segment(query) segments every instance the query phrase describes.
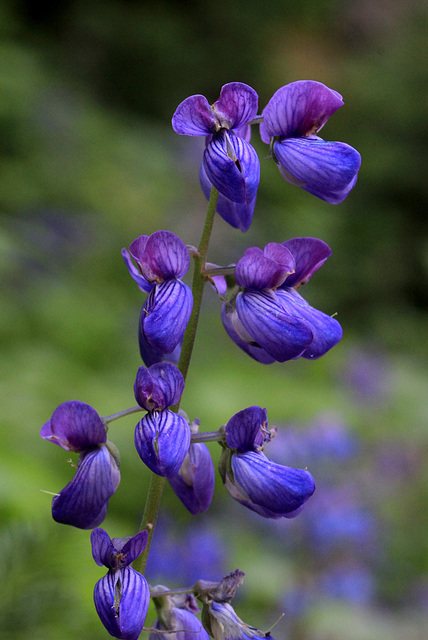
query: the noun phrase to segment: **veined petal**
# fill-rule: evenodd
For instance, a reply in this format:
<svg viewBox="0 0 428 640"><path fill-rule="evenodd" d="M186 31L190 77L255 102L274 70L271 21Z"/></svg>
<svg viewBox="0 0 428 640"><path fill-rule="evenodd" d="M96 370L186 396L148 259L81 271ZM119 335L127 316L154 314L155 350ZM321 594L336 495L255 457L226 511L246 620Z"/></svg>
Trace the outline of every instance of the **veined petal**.
<svg viewBox="0 0 428 640"><path fill-rule="evenodd" d="M117 565L116 550L107 532L101 528L96 528L91 533L92 554L95 562L100 566L105 566L108 568L115 568Z"/></svg>
<svg viewBox="0 0 428 640"><path fill-rule="evenodd" d="M167 361L177 365L178 364L181 352L182 340L181 340L170 354L165 353L162 351L154 348L147 340L144 334L144 323L147 313L146 315L147 299L143 306L140 317L138 334L140 351L141 357L145 365L148 367L158 362L163 362Z"/></svg>
<svg viewBox="0 0 428 640"><path fill-rule="evenodd" d="M276 360L282 362L299 357L312 342L313 336L310 325L303 319L297 318L287 313L280 304L274 292L259 291L247 291L239 294L236 300L236 308L240 321L254 341Z"/></svg>
<svg viewBox="0 0 428 640"><path fill-rule="evenodd" d="M337 204L343 201L356 183L356 176L361 164L360 154L352 147L342 142L328 142L316 137L308 138L291 138L282 140L274 143L274 152L277 160L280 164L291 176L291 181L284 172L282 176L292 184L295 179L303 189L332 204Z"/></svg>
<svg viewBox="0 0 428 640"><path fill-rule="evenodd" d="M142 630L147 614L150 598L148 585L144 577L132 568L128 567L118 571L110 571L96 583L94 591L94 601L97 612L106 629L112 636L125 640L137 640Z"/></svg>
<svg viewBox="0 0 428 640"><path fill-rule="evenodd" d="M243 453L239 453L232 456L232 468L236 484L243 488L255 507L259 506L270 511L274 517L293 517L315 491L315 483L311 474L307 471L284 466L272 462L262 453L250 451Z"/></svg>
<svg viewBox="0 0 428 640"><path fill-rule="evenodd" d="M148 293L150 292L154 285L148 282L144 277L138 270L132 262L129 252L123 247L121 254L124 260L126 266L131 276L143 292Z"/></svg>
<svg viewBox="0 0 428 640"><path fill-rule="evenodd" d="M144 550L147 545L148 539L148 533L147 529L139 532L134 536L129 538L125 543L120 550L121 554L124 556L121 562L121 567L129 566L137 558L142 554Z"/></svg>
<svg viewBox="0 0 428 640"><path fill-rule="evenodd" d="M260 165L257 153L251 144L232 132L221 131L214 136L205 149L203 160L205 171L210 182L218 191L233 202L249 204L253 202L256 196L260 178Z"/></svg>
<svg viewBox="0 0 428 640"><path fill-rule="evenodd" d="M145 339L155 349L165 354L173 352L177 345L182 340L192 311L193 303L192 293L189 287L179 280L173 279L156 285L146 301L140 319L140 329Z"/></svg>
<svg viewBox="0 0 428 640"><path fill-rule="evenodd" d="M80 456L77 471L73 479L52 501L52 517L58 522L84 529L91 529L98 526L105 518L109 498L115 493L120 480L120 473L116 462L105 445L100 445L95 449Z"/></svg>
<svg viewBox="0 0 428 640"><path fill-rule="evenodd" d="M323 355L340 341L343 335L342 327L336 319L312 307L292 288L287 290L278 290L277 295L284 309L299 316L305 320L312 329L313 336L313 340L307 348L302 354L303 357L310 359L317 359Z"/></svg>
<svg viewBox="0 0 428 640"><path fill-rule="evenodd" d="M246 250L244 255L238 262L236 266L235 273L236 283L240 286L257 290L269 289L273 289L282 284L288 275L294 271L294 257L287 248L280 244L274 243L269 243L263 251L257 247L253 247Z"/></svg>
<svg viewBox="0 0 428 640"><path fill-rule="evenodd" d="M208 102L205 96L199 95L194 95L187 98L179 104L172 118L172 126L175 132L181 135L198 136L203 136L215 132L218 126L218 118L213 108Z"/></svg>
<svg viewBox="0 0 428 640"><path fill-rule="evenodd" d="M255 90L245 83L237 82L231 82L222 87L219 99L214 103L213 108L218 117L221 126L230 129L238 129L252 120L257 115L258 105L258 96Z"/></svg>
<svg viewBox="0 0 428 640"><path fill-rule="evenodd" d="M262 113L264 119L263 134L271 137L280 136L293 137L310 135L318 132L324 125L330 116L344 104L341 95L337 92L316 81L297 81L284 86L277 90Z"/></svg>
<svg viewBox="0 0 428 640"><path fill-rule="evenodd" d="M169 478L174 476L179 472L189 448L191 435L189 425L182 416L169 410L149 412L137 425L135 431L135 446L143 462L156 474Z"/></svg>
<svg viewBox="0 0 428 640"><path fill-rule="evenodd" d="M161 282L168 279L184 276L188 271L190 264L190 259L188 250L184 242L177 236L173 233L168 231L157 231L148 238L145 244L144 251L139 258L139 263L144 277L150 282Z"/></svg>
<svg viewBox="0 0 428 640"><path fill-rule="evenodd" d="M106 442L106 431L105 426L97 412L88 404L78 401L69 401L63 403L56 408L51 419L42 428L40 435L44 438L52 441L69 451L81 452L96 445Z"/></svg>
<svg viewBox="0 0 428 640"><path fill-rule="evenodd" d="M227 310L227 306L223 303L221 314L223 325L230 338L245 352L251 357L262 364L272 364L276 360L271 356L261 347L255 343L249 343L243 340L237 332L234 326L231 315ZM236 315L236 310L231 313Z"/></svg>
<svg viewBox="0 0 428 640"><path fill-rule="evenodd" d="M173 363L155 363L148 369L142 366L138 370L134 387L135 398L138 404L149 411L163 409L178 403L184 390L184 379L182 373Z"/></svg>
<svg viewBox="0 0 428 640"><path fill-rule="evenodd" d="M204 511L210 506L214 491L215 479L215 475L214 466L208 449L205 444L201 443L190 444L189 450L178 474L169 478L169 482L174 491L184 505L193 516Z"/></svg>
<svg viewBox="0 0 428 640"><path fill-rule="evenodd" d="M306 284L312 276L324 263L331 254L331 249L326 243L316 238L305 237L291 239L282 243L291 253L295 260L295 273L288 276L280 288L287 288L292 287L297 288L301 285Z"/></svg>
<svg viewBox="0 0 428 640"><path fill-rule="evenodd" d="M233 227L239 229L243 232L247 231L251 224L256 202L256 196L250 204L234 202L223 195L219 193L216 210L221 217L229 224ZM201 187L207 200L209 200L212 185L207 176L203 164L201 164L199 176Z"/></svg>
<svg viewBox="0 0 428 640"><path fill-rule="evenodd" d="M267 432L268 426L267 411L257 406L251 406L235 414L228 422L225 429L226 442L229 448L244 451L248 451L253 449L263 443L263 435L260 433Z"/></svg>

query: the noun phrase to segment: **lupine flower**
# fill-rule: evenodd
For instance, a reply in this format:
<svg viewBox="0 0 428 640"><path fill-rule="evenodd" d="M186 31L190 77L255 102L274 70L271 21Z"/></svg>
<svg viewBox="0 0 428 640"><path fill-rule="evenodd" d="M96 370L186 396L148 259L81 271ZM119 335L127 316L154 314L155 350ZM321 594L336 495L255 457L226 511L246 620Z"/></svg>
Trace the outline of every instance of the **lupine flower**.
<svg viewBox="0 0 428 640"><path fill-rule="evenodd" d="M224 448L219 461L219 471L225 485L231 496L246 507L267 518L292 518L298 515L306 502L315 490L315 483L310 472L276 464L267 458L262 451L263 444L270 440L266 410L254 405L237 413L230 419L225 428L225 439Z"/></svg>
<svg viewBox="0 0 428 640"><path fill-rule="evenodd" d="M169 483L181 501L191 514L195 515L204 511L210 506L214 491L215 481L215 472L213 463L208 449L206 445L202 443L192 443L178 474L173 477L169 478ZM199 420L195 420L190 426L191 433L197 433L199 424Z"/></svg>
<svg viewBox="0 0 428 640"><path fill-rule="evenodd" d="M144 625L150 601L150 593L148 585L143 575L133 569L130 565L144 550L147 544L148 532L143 530L132 537L120 539L115 538L111 539L103 529L99 528L91 532L91 538L93 558L97 564L108 568L108 573L96 583L94 591L94 600L96 609L101 621L109 633L114 637L126 640L137 640Z"/></svg>
<svg viewBox="0 0 428 640"><path fill-rule="evenodd" d="M353 147L341 142L327 142L317 135L332 114L344 104L340 94L321 83L307 80L290 83L277 90L261 114L264 120L260 126L260 133L263 141L271 144L272 154L282 175L287 181L332 204L340 203L345 199L356 183L361 161L360 154Z"/></svg>
<svg viewBox="0 0 428 640"><path fill-rule="evenodd" d="M274 640L273 636L268 632L264 632L243 622L237 615L233 608L229 603L212 601L203 607L203 622L210 635L216 640L262 640L267 638Z"/></svg>
<svg viewBox="0 0 428 640"><path fill-rule="evenodd" d="M249 124L257 116L258 102L257 93L247 85L238 81L223 85L219 99L211 106L203 95L193 95L183 101L177 108L172 119L172 126L177 134L193 136L203 136L207 139L200 178L206 196L213 185L223 197L218 201L217 209L221 216L233 226L246 230L250 224L260 177L260 166L257 153L249 142L250 136Z"/></svg>
<svg viewBox="0 0 428 640"><path fill-rule="evenodd" d="M263 250L257 248L249 248L238 262L235 271L236 283L241 289L234 299L223 305L222 314L223 325L234 342L253 358L265 364L277 361L281 362L302 357L312 359L319 358L342 339L342 329L337 320L310 306L300 295L297 290L301 285L306 283L317 269L325 262L331 251L327 244L315 238L296 238L279 244L270 242Z"/></svg>
<svg viewBox="0 0 428 640"><path fill-rule="evenodd" d="M190 446L190 426L183 416L168 409L168 407L177 404L181 397L184 387L184 380L182 374L174 364L165 362L155 364L147 369L143 366L139 368L134 386L135 398L139 405L145 408L148 412L137 425L135 431L135 446L142 460L154 473L169 478L176 475L182 465Z"/></svg>
<svg viewBox="0 0 428 640"><path fill-rule="evenodd" d="M164 596L157 596L153 598L158 616L152 627L153 630L150 635L149 640L159 640L166 636L162 633L156 633L155 630L164 631L174 631L177 633L171 634L175 640L209 640L209 636L203 627L201 622L196 616L199 611L195 598L191 593L186 595ZM156 586L155 590L162 588Z"/></svg>
<svg viewBox="0 0 428 640"><path fill-rule="evenodd" d="M149 365L163 360L166 354L172 354L181 343L192 311L193 300L190 288L179 279L188 272L190 261L187 247L176 235L168 231L157 231L150 236L142 235L130 244L130 254L137 264L138 270L134 266L126 249L121 251L131 276L137 283L141 290L149 294L145 302L140 316L139 331L140 350L143 360Z"/></svg>
<svg viewBox="0 0 428 640"><path fill-rule="evenodd" d="M90 406L80 401L69 401L58 406L50 419L42 428L40 436L60 446L66 450L80 453L77 465L77 471L73 479L52 501L52 517L58 522L89 530L99 525L105 518L109 499L115 492L120 482L119 455L115 446L107 440L105 426L97 412Z"/></svg>

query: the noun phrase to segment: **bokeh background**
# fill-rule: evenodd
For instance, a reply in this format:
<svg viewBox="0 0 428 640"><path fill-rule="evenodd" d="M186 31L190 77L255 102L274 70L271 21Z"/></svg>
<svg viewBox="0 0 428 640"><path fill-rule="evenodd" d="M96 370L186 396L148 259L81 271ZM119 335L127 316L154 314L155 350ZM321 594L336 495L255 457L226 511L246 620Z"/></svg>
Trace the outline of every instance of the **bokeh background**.
<svg viewBox="0 0 428 640"><path fill-rule="evenodd" d="M39 429L60 402L79 398L106 415L134 405L132 386L140 360L135 336L143 297L126 271L119 251L139 235L169 228L188 243L197 245L206 205L197 178L204 141L176 136L169 121L179 101L196 92L216 101L222 84L237 79L257 89L262 108L277 88L297 79L317 79L344 95L345 105L322 130L325 139L346 141L360 150L363 162L357 187L343 204L333 207L284 182L256 134L252 138L261 158L261 181L254 221L246 235L216 219L209 259L219 264L236 261L247 247L309 234L329 242L334 254L303 291L307 301L328 313L337 312L346 334L341 344L318 362L298 361L266 367L252 361L230 342L220 323L218 299L207 289L200 330L182 406L206 431L220 427L237 411L253 403L263 406L280 432L267 454L284 464L309 467L318 482L316 494L296 521L266 521L234 503L219 482L210 511L192 519L167 487L147 574L149 582L181 587L200 577L214 580L239 567L247 575L235 604L241 618L264 629L285 613L272 635L278 640L423 640L428 626L428 399L428 347L427 84L427 5L421 0L306 0L218 2L85 0L39 3L28 0L4 0L0 5L0 322L1 354L0 543L2 551L0 626L4 640L107 639L92 604L93 585L104 573L92 560L88 533L54 523L50 514L50 492L59 491L74 475L66 453L39 439ZM134 416L112 423L109 436L122 452L122 483L110 502L105 527L113 537L134 534L145 500L148 476L133 446Z"/></svg>

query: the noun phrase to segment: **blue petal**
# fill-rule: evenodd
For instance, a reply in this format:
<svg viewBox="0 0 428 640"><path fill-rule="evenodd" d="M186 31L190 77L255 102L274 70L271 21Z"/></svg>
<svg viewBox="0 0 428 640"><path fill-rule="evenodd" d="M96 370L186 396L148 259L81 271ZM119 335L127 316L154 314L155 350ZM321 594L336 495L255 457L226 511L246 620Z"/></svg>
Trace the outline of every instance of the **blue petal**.
<svg viewBox="0 0 428 640"><path fill-rule="evenodd" d="M196 443L190 445L188 453L178 474L169 478L169 482L174 491L184 505L192 515L203 512L210 506L214 490L215 480L215 475L214 466L208 448L202 443Z"/></svg>
<svg viewBox="0 0 428 640"><path fill-rule="evenodd" d="M277 361L282 362L299 357L312 341L313 337L312 331L307 322L286 312L282 307L274 292L247 291L238 295L236 302L236 308L240 321L254 341L258 345Z"/></svg>
<svg viewBox="0 0 428 640"><path fill-rule="evenodd" d="M143 292L149 293L153 287L153 284L149 283L144 277L138 270L132 262L129 253L124 247L121 252L123 258L126 266L131 276Z"/></svg>
<svg viewBox="0 0 428 640"><path fill-rule="evenodd" d="M248 452L232 455L232 467L235 483L241 487L248 496L250 503L244 505L266 517L294 517L300 511L304 504L315 491L315 483L311 474L307 471L279 465L271 461L259 452Z"/></svg>
<svg viewBox="0 0 428 640"><path fill-rule="evenodd" d="M139 367L134 385L134 392L137 403L141 406L149 411L163 409L178 403L184 390L184 379L182 373L174 364L167 362L153 364L148 370L142 366Z"/></svg>
<svg viewBox="0 0 428 640"><path fill-rule="evenodd" d="M137 425L135 431L135 446L143 462L156 474L169 478L174 476L179 472L189 448L191 435L189 425L182 416L169 410L149 412Z"/></svg>
<svg viewBox="0 0 428 640"><path fill-rule="evenodd" d="M73 479L52 501L52 517L58 522L84 529L91 529L98 526L105 518L109 498L113 495L117 488L120 478L120 474L116 463L105 445L101 445L94 450L80 456L77 471Z"/></svg>
<svg viewBox="0 0 428 640"><path fill-rule="evenodd" d="M139 532L134 536L128 539L127 540L120 550L124 557L121 561L121 566L124 567L130 565L138 557L142 554L144 550L147 545L148 539L148 533L147 529Z"/></svg>
<svg viewBox="0 0 428 640"><path fill-rule="evenodd" d="M295 260L295 273L289 275L281 287L282 288L292 287L297 288L303 284L307 283L315 272L320 268L331 254L331 249L326 243L316 238L308 237L300 237L291 239L282 243L292 254Z"/></svg>
<svg viewBox="0 0 428 640"><path fill-rule="evenodd" d="M271 356L260 346L254 343L248 343L241 338L235 329L232 322L231 315L228 311L226 304L222 304L221 316L223 325L230 338L246 353L255 360L263 364L272 364L276 359ZM234 310L232 313L236 313Z"/></svg>
<svg viewBox="0 0 428 640"><path fill-rule="evenodd" d="M256 406L251 406L235 414L229 421L226 426L225 431L227 445L232 449L247 451L262 443L263 439L259 440L257 437L262 429L267 430L268 426L267 414L266 410Z"/></svg>
<svg viewBox="0 0 428 640"><path fill-rule="evenodd" d="M67 401L58 406L55 410L50 421L43 426L41 432L42 437L51 441L69 451L73 451L82 452L96 445L106 442L106 431L105 426L97 412L88 404L78 401Z"/></svg>
<svg viewBox="0 0 428 640"><path fill-rule="evenodd" d="M91 538L92 552L94 560L99 566L105 566L109 568L113 568L117 566L116 550L107 532L101 528L96 528L91 533Z"/></svg>
<svg viewBox="0 0 428 640"><path fill-rule="evenodd" d="M256 202L256 197L250 204L234 202L223 195L219 193L216 210L221 217L229 224L233 227L239 229L243 232L247 231L251 224ZM199 176L201 187L207 200L209 201L212 185L207 176L203 164L201 164Z"/></svg>
<svg viewBox="0 0 428 640"><path fill-rule="evenodd" d="M181 352L182 340L180 340L174 350L169 354L165 353L162 351L154 348L147 340L144 334L144 322L147 315L146 311L147 301L143 306L140 317L138 334L140 354L143 361L147 367L149 367L156 363L167 361L177 365L179 361Z"/></svg>
<svg viewBox="0 0 428 640"><path fill-rule="evenodd" d="M221 90L220 96L213 106L215 112L218 116L220 125L230 129L238 129L254 119L257 114L258 108L258 95L249 85L239 82L232 82L224 85Z"/></svg>
<svg viewBox="0 0 428 640"><path fill-rule="evenodd" d="M305 320L311 328L313 335L313 339L307 349L303 352L302 356L309 359L315 359L322 356L342 339L343 333L342 327L337 320L318 310L312 307L293 289L285 289L276 291L278 298L281 302L283 306L289 313L297 315Z"/></svg>
<svg viewBox="0 0 428 640"><path fill-rule="evenodd" d="M101 621L107 630L112 636L125 640L137 640L142 630L147 614L150 598L148 585L144 577L129 566L119 571L111 571L96 583L94 591L94 600L96 609Z"/></svg>
<svg viewBox="0 0 428 640"><path fill-rule="evenodd" d="M191 289L179 280L173 279L156 285L145 303L140 320L140 329L146 341L155 349L163 353L172 353L178 344L183 338L193 307L193 299Z"/></svg>
<svg viewBox="0 0 428 640"><path fill-rule="evenodd" d="M255 200L260 179L260 166L258 156L252 145L233 133L222 130L214 136L205 149L203 158L204 168L208 178L212 185L223 195L234 202L250 205Z"/></svg>
<svg viewBox="0 0 428 640"><path fill-rule="evenodd" d="M285 172L281 172L286 180L301 187L310 193L332 204L337 204L343 201L354 186L361 163L360 154L352 147L342 142L328 142L316 137L307 138L291 138L282 140L274 144L275 157Z"/></svg>
<svg viewBox="0 0 428 640"><path fill-rule="evenodd" d="M181 135L198 136L204 136L215 131L218 123L218 118L214 110L205 96L198 94L187 98L179 104L172 118L172 126L175 132Z"/></svg>

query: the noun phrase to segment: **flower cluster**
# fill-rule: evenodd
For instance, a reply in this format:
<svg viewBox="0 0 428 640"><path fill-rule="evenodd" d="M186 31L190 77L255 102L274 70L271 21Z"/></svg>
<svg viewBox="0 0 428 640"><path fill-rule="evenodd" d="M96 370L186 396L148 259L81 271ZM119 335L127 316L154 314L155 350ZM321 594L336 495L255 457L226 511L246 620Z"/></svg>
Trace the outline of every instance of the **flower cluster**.
<svg viewBox="0 0 428 640"><path fill-rule="evenodd" d="M95 609L108 632L117 639L136 640L143 629L151 596L158 613L149 637L153 640L166 633L180 640L261 640L273 636L241 621L230 604L245 574L237 570L217 584L198 580L192 588L172 593L165 587L150 589L143 574L165 478L187 510L194 516L209 508L214 493L215 470L206 442L217 441L222 449L217 468L230 497L265 519L295 518L315 491L315 481L309 471L274 462L264 454L264 447L272 438L266 409L253 405L235 413L218 431L199 433L199 420L190 421L180 405L193 346L205 283L211 281L220 298L222 323L231 340L258 363L269 364L300 358L319 359L342 339L342 329L337 319L309 305L299 292L332 253L328 244L314 237L300 237L247 249L235 264L220 268L206 261L215 209L232 227L247 231L252 221L260 178L260 161L251 141L251 125L260 125L260 133L284 179L332 205L343 201L355 185L360 165L360 154L343 142L327 142L317 135L332 114L344 104L339 93L316 81L297 81L278 89L259 116L257 92L240 81L223 85L218 100L210 105L204 95L191 95L178 106L172 118L173 129L180 135L204 137L206 143L199 174L202 190L210 202L199 248L188 247L176 234L162 230L136 238L122 253L128 272L146 297L141 310L138 329L140 355L144 363L138 369L134 384L136 406L102 419L92 407L78 400L61 404L41 430L41 436L68 451L80 453L75 477L52 501L52 514L55 521L91 531L92 552L95 562L109 570L94 586ZM107 439L107 423L137 411L145 412L135 428L134 441L139 456L152 473L146 507L138 534L131 538L112 539L99 526L106 517L108 502L120 483L119 453ZM195 261L193 290L183 280L189 269L191 254ZM130 566L140 555L140 573ZM199 620L195 596L202 602L202 614Z"/></svg>

